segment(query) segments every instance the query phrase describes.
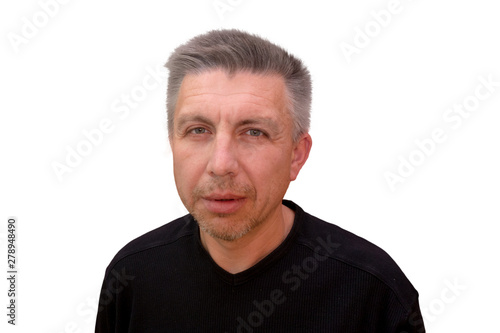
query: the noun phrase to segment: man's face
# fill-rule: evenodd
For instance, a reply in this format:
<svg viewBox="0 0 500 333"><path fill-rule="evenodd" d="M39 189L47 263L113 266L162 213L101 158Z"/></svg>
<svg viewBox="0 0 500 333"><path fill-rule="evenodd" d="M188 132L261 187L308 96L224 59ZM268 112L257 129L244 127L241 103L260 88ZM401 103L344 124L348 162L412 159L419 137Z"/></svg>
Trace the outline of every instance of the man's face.
<svg viewBox="0 0 500 333"><path fill-rule="evenodd" d="M238 72L230 77L223 70L213 70L198 74L187 75L182 82L175 111L173 131L171 138L176 186L182 202L199 223L201 229L213 237L226 240L234 240L278 217L281 212L281 203L290 181L295 179L308 154L308 147L304 161L296 161L305 155L292 140L292 121L286 106L286 94L284 79L276 75L260 75L247 72Z"/></svg>

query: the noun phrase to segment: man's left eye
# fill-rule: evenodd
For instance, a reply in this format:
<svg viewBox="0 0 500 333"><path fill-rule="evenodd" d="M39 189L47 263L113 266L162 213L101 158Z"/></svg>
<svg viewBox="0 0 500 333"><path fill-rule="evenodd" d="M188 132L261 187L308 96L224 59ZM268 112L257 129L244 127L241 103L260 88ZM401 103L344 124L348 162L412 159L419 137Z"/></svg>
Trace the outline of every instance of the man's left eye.
<svg viewBox="0 0 500 333"><path fill-rule="evenodd" d="M257 136L255 137L263 135L263 132L259 130L255 129L250 129L252 130L247 130L249 131L245 132L251 136Z"/></svg>

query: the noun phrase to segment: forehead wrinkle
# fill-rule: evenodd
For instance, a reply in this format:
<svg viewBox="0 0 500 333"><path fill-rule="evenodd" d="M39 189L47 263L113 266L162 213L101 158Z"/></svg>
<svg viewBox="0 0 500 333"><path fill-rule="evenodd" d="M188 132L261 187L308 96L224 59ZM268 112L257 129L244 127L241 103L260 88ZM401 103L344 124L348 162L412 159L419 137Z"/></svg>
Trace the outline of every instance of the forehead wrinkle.
<svg viewBox="0 0 500 333"><path fill-rule="evenodd" d="M283 117L287 118L288 113L283 109L276 109L270 106L254 102L242 102L238 103L234 106L231 106L231 103L218 104L214 107L208 105L212 104L205 101L203 102L191 103L181 108L182 112L178 116L183 121L179 121L179 124L183 123L192 119L199 115L198 119L204 118L208 124L210 115L216 114L220 114L222 111L220 107L229 104L231 107L224 113L229 112L232 114L231 118L241 119L246 117L249 121L253 119L262 121L253 121L253 123L278 123ZM248 120L244 119L237 122L241 123ZM259 111L263 111L259 116L258 111Z"/></svg>
<svg viewBox="0 0 500 333"><path fill-rule="evenodd" d="M264 98L258 95L252 95L265 101L253 100L222 101L214 98L213 100L208 99L197 100L196 97L207 95L213 95L210 93L206 94L198 94L184 97L183 102L179 106L179 110L187 109L189 113L191 109L205 109L209 108L214 107L218 109L219 106L234 105L231 109L236 110L244 109L250 105L254 105L257 109L261 110L268 111L276 110L281 112L286 108L285 103L280 102L278 105L269 99L268 98ZM201 105L199 107L196 105Z"/></svg>
<svg viewBox="0 0 500 333"><path fill-rule="evenodd" d="M280 104L283 104L278 97L277 99L275 94L273 97L266 97L259 94L248 92L229 93L225 94L212 92L203 92L200 93L187 94L183 96L183 102L194 98L206 96L214 96L213 100L217 96L223 96L228 97L226 96L246 95L251 96L260 100L264 100L268 103L261 103L264 104L275 105L278 100ZM248 103L259 105L256 101L238 101L239 104ZM200 101L201 102L206 102L210 103L210 100ZM278 105L281 107L284 105Z"/></svg>
<svg viewBox="0 0 500 333"><path fill-rule="evenodd" d="M236 88L234 92L230 86L228 92L218 88L217 84L218 80L214 81L207 80L201 75L199 81L196 77L190 77L189 80L184 81L180 93L176 114L180 116L179 110L181 114L199 114L203 116L208 120L222 111L229 111L235 116L233 124L237 122L242 123L237 119L251 118L252 116L273 118L275 127L281 127L280 125L290 122L291 118L288 105L288 96L286 86L281 77L277 77L276 84L251 85L242 87L240 91ZM260 111L263 115L259 115L256 111ZM249 112L249 116L244 114Z"/></svg>

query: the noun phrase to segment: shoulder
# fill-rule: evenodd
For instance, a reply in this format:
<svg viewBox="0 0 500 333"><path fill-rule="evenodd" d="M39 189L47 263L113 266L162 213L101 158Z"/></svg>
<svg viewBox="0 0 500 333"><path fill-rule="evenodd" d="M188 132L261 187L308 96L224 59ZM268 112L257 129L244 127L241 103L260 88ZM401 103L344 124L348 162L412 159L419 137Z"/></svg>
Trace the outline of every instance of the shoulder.
<svg viewBox="0 0 500 333"><path fill-rule="evenodd" d="M305 212L298 205L296 211L301 217L301 225L297 241L301 245L305 246L316 252L320 251L331 259L338 261L364 272L378 280L391 289L404 307L409 309L418 297L418 293L397 264L384 250L363 238L356 235L336 225L322 220Z"/></svg>
<svg viewBox="0 0 500 333"><path fill-rule="evenodd" d="M118 252L111 261L106 271L106 275L108 275L109 271L121 261L131 256L162 246L173 244L185 237L192 236L196 231L196 223L192 217L188 214L142 235L131 241L120 250Z"/></svg>

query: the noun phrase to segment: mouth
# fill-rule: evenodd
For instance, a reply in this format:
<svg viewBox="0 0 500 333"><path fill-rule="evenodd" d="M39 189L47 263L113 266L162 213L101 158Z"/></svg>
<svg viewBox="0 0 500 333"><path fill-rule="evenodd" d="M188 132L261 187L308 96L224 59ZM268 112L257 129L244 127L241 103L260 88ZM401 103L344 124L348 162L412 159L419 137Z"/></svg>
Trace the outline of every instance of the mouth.
<svg viewBox="0 0 500 333"><path fill-rule="evenodd" d="M231 214L236 212L245 204L246 198L241 196L230 194L214 194L201 198L207 210L214 214Z"/></svg>

